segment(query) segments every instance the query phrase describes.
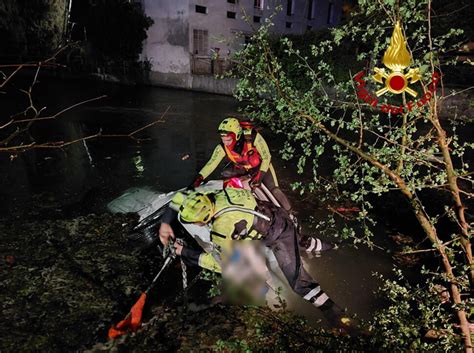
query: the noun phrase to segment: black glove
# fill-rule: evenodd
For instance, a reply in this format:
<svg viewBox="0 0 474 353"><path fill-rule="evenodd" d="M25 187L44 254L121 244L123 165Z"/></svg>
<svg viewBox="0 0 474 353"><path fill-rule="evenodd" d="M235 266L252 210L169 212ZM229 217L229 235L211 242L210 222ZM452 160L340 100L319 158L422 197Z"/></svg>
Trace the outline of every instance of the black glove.
<svg viewBox="0 0 474 353"><path fill-rule="evenodd" d="M253 188L260 186L262 178L262 174L260 170L252 177L252 178L250 182L250 186Z"/></svg>
<svg viewBox="0 0 474 353"><path fill-rule="evenodd" d="M198 174L198 175L193 182L189 185L187 189L193 189L200 186L203 183L204 179L202 175Z"/></svg>

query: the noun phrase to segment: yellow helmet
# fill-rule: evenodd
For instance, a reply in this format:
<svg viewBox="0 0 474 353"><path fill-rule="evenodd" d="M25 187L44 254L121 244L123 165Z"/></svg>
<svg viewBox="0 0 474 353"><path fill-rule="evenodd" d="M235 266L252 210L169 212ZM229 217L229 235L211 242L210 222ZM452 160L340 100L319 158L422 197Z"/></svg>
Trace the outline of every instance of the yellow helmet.
<svg viewBox="0 0 474 353"><path fill-rule="evenodd" d="M218 128L219 133L224 134L228 134L230 133L234 134L236 139L240 138L242 133L242 129L238 119L234 118L225 118L220 124Z"/></svg>
<svg viewBox="0 0 474 353"><path fill-rule="evenodd" d="M184 200L181 205L179 214L180 216L180 220L185 223L192 223L199 222L208 223L211 219L214 213L214 205L210 198L205 194L198 192L194 192L187 196Z"/></svg>

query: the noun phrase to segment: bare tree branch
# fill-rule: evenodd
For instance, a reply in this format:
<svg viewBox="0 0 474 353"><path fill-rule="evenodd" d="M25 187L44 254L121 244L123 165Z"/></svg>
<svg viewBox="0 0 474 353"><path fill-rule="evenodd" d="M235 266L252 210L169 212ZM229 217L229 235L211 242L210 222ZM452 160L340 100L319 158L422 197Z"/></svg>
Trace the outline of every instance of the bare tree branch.
<svg viewBox="0 0 474 353"><path fill-rule="evenodd" d="M43 117L37 117L29 119L25 119L17 120L14 121L15 124L19 123L40 121L56 119L58 116L72 109L84 104L98 100L102 99L107 97L107 95L104 95L82 101L75 104L66 108L51 116ZM45 107L41 109L45 109Z"/></svg>
<svg viewBox="0 0 474 353"><path fill-rule="evenodd" d="M168 106L167 108L158 119L154 121L127 134L102 134L101 130L95 134L83 137L69 141L59 141L49 142L38 144L34 142L26 145L20 145L5 147L0 147L0 152L13 152L18 153L33 149L56 149L66 147L76 143L100 137L103 138L130 138L136 141L140 142L146 139L140 139L135 137L136 134L146 129L159 123L165 122L164 117L172 106Z"/></svg>

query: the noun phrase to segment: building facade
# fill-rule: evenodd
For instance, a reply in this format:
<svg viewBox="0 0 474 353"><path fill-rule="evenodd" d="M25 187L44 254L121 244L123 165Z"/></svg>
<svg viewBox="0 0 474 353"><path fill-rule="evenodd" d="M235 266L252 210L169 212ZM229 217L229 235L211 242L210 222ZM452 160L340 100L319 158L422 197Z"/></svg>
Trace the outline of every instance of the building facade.
<svg viewBox="0 0 474 353"><path fill-rule="evenodd" d="M223 73L231 64L232 55L248 41L255 30L268 18L273 15L273 32L283 34L301 34L308 30L317 29L334 26L339 22L342 9L342 0L158 0L141 0L144 12L155 21L149 30L141 59L150 60L152 70L150 78L152 84L157 84L229 94L235 83L230 80L215 80L213 75Z"/></svg>

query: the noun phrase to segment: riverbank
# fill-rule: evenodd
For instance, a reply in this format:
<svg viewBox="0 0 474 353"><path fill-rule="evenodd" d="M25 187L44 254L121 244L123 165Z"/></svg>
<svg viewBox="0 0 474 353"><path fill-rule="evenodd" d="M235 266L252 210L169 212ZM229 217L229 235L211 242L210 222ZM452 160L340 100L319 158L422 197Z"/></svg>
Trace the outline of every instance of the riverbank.
<svg viewBox="0 0 474 353"><path fill-rule="evenodd" d="M81 81L85 80L90 81L96 81L114 84L130 86L148 86L171 89L176 89L195 92L209 93L218 95L233 96L238 80L235 78L224 78L213 75L197 75L189 73L185 74L179 74L155 72L141 72L139 71L134 74L125 74L102 72L77 72L70 70L66 67L57 69L43 69L42 76L46 78L54 79L73 80ZM25 75L32 75L28 71Z"/></svg>
<svg viewBox="0 0 474 353"><path fill-rule="evenodd" d="M42 73L42 77L69 80L79 80L96 81L114 84L130 86L149 86L162 88L183 90L187 91L208 93L227 96L233 96L239 79L214 75L178 74L139 70L133 73L125 72L121 74L116 71L112 73L104 72L100 71L96 72L86 72L74 71L67 67L52 69L43 69ZM474 99L474 88L466 86L457 86L444 86L438 91L438 95L443 95L442 108L439 112L440 116L445 119L457 119L470 120L474 115L474 107L471 103ZM330 86L326 88L330 95L333 90ZM31 75L30 72L25 75Z"/></svg>

